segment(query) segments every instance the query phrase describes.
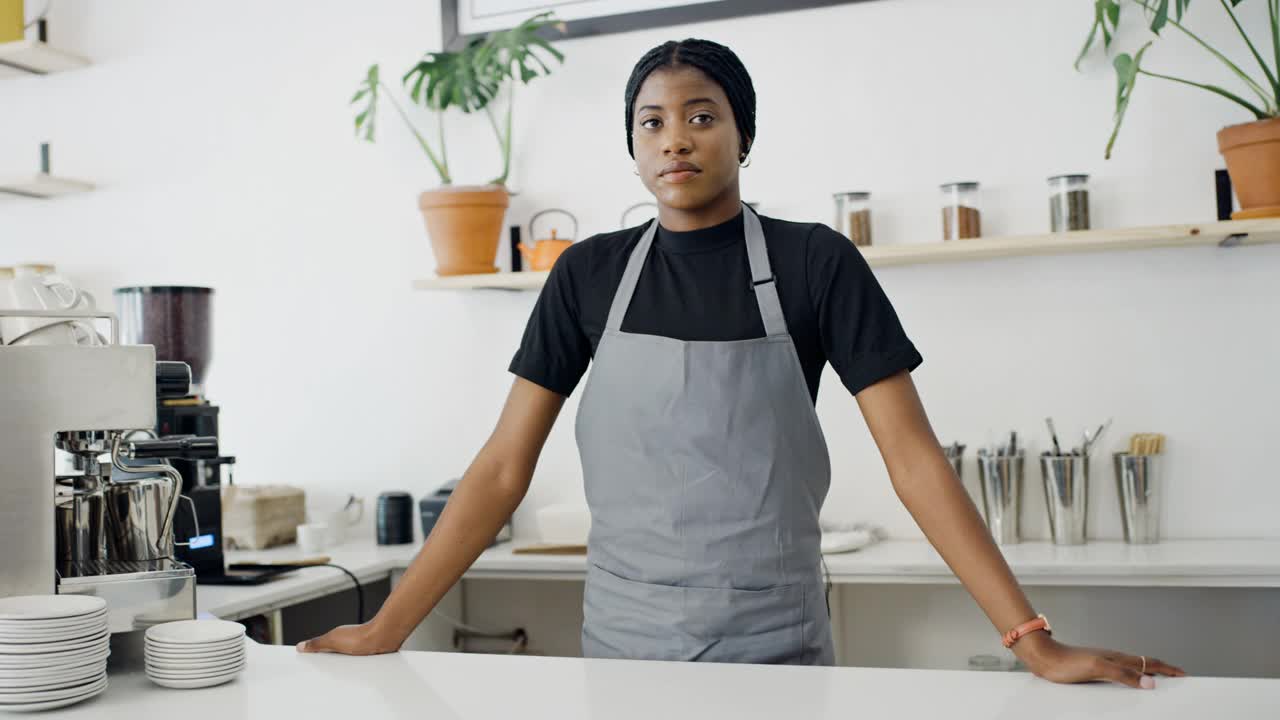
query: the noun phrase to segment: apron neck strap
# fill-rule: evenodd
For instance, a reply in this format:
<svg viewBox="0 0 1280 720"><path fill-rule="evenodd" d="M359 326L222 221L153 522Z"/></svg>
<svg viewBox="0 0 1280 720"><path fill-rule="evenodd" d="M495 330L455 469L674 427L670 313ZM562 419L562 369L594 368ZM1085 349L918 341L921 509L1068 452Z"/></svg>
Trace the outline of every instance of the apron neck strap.
<svg viewBox="0 0 1280 720"><path fill-rule="evenodd" d="M754 212L744 203L742 207L747 252L753 287L767 336L787 335L787 326L783 315L760 221ZM660 223L654 218L633 250L612 302L605 329L619 332Z"/></svg>

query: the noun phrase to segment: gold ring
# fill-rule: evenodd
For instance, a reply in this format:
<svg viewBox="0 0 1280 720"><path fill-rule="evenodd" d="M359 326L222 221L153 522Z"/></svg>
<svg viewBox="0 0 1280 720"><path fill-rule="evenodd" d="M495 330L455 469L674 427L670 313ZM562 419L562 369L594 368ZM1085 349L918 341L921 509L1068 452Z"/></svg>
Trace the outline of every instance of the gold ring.
<svg viewBox="0 0 1280 720"><path fill-rule="evenodd" d="M1146 675L1147 660L1146 656L1141 656L1142 664L1141 674Z"/></svg>

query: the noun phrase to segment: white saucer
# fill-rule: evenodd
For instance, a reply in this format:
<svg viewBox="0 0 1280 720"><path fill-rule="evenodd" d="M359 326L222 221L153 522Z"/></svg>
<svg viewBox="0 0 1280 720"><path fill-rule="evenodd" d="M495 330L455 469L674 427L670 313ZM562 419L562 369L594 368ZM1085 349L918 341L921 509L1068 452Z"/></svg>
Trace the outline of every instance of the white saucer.
<svg viewBox="0 0 1280 720"><path fill-rule="evenodd" d="M232 680L240 673L238 671L224 675L190 680L180 680L156 677L148 674L149 679L153 682L164 687L176 689L192 689L210 687L222 684Z"/></svg>
<svg viewBox="0 0 1280 720"><path fill-rule="evenodd" d="M73 617L48 620L0 620L0 633L12 631L35 631L61 629L93 625L106 622L107 610L104 608L99 611L85 615Z"/></svg>
<svg viewBox="0 0 1280 720"><path fill-rule="evenodd" d="M104 629L91 636L63 641L53 642L0 643L0 655L24 655L56 653L66 651L107 646L109 633Z"/></svg>
<svg viewBox="0 0 1280 720"><path fill-rule="evenodd" d="M151 676L172 679L190 679L221 676L225 674L239 672L245 667L246 662L242 660L237 662L211 667L183 670L179 670L146 666L146 675Z"/></svg>
<svg viewBox="0 0 1280 720"><path fill-rule="evenodd" d="M146 630L145 636L147 640L166 644L187 645L207 645L239 639L245 635L245 626L235 622L218 620L186 620L156 625Z"/></svg>
<svg viewBox="0 0 1280 720"><path fill-rule="evenodd" d="M0 679L7 681L17 681L36 678L44 678L83 672L95 666L104 667L107 661L107 657L104 653L102 658L83 660L72 660L60 665L37 667L18 667L0 668Z"/></svg>
<svg viewBox="0 0 1280 720"><path fill-rule="evenodd" d="M145 663L147 667L156 669L180 671L213 668L243 662L246 657L243 653L229 656L191 661L172 661L154 658L146 658Z"/></svg>
<svg viewBox="0 0 1280 720"><path fill-rule="evenodd" d="M98 662L68 671L28 677L10 678L0 678L0 693L18 692L39 689L50 689L58 687L63 687L89 681L104 673L106 668L106 662Z"/></svg>
<svg viewBox="0 0 1280 720"><path fill-rule="evenodd" d="M73 618L103 611L106 607L106 601L100 597L83 595L32 595L0 598L0 620L44 620L66 618Z"/></svg>
<svg viewBox="0 0 1280 720"><path fill-rule="evenodd" d="M0 629L0 644L23 644L57 642L85 638L95 636L107 630L107 622L100 622L95 625L61 630L17 632L8 632Z"/></svg>
<svg viewBox="0 0 1280 720"><path fill-rule="evenodd" d="M3 712L31 712L49 710L73 705L90 699L104 692L108 686L105 680L98 688L81 695L58 700L19 705L8 705L3 707Z"/></svg>
<svg viewBox="0 0 1280 720"><path fill-rule="evenodd" d="M224 651L204 654L174 654L157 651L147 648L145 652L145 661L157 664L188 664L197 663L204 664L243 657L246 651L242 646Z"/></svg>
<svg viewBox="0 0 1280 720"><path fill-rule="evenodd" d="M61 667L71 667L88 663L97 660L105 660L110 653L109 646L104 642L101 647L93 647L88 649L42 655L0 655L0 675L9 675L9 670L25 670L38 668Z"/></svg>
<svg viewBox="0 0 1280 720"><path fill-rule="evenodd" d="M145 651L159 651L173 654L198 655L220 652L243 647L244 643L244 638L234 638L227 641L205 644L173 644L149 641L145 642Z"/></svg>
<svg viewBox="0 0 1280 720"><path fill-rule="evenodd" d="M6 710L15 705L25 705L60 700L72 697L77 697L104 688L108 681L105 672L96 679L77 685L58 689L23 693L7 693L0 696L0 710Z"/></svg>

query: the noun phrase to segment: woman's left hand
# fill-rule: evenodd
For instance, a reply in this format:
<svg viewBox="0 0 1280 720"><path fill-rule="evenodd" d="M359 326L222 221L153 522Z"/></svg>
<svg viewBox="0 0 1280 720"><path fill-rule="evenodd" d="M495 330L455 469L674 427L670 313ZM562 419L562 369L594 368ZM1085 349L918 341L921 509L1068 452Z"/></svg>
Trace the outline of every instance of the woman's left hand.
<svg viewBox="0 0 1280 720"><path fill-rule="evenodd" d="M1018 640L1013 650L1035 675L1057 683L1077 683L1097 681L1110 681L1136 688L1151 689L1155 687L1154 674L1178 678L1187 674L1181 669L1148 656L1136 656L1108 650L1074 647L1060 643L1044 632L1034 632Z"/></svg>

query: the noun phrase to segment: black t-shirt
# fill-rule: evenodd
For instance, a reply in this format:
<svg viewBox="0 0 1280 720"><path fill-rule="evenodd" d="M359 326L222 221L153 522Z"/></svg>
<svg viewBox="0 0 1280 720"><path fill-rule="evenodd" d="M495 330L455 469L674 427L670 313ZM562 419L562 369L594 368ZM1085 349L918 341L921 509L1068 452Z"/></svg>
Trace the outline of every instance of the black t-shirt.
<svg viewBox="0 0 1280 720"><path fill-rule="evenodd" d="M853 395L898 371L915 369L923 360L906 335L893 308L860 252L849 240L825 225L793 223L761 216L761 223L787 326L798 353L812 400L816 401L823 364L829 361ZM656 335L689 341L735 341L765 336L749 267L741 214L715 227L676 233L660 226L621 328L624 332ZM532 312L520 346L509 368L512 373L568 397L585 373L604 330L610 307L631 253L648 224L620 231L596 235L568 247L556 262Z"/></svg>

